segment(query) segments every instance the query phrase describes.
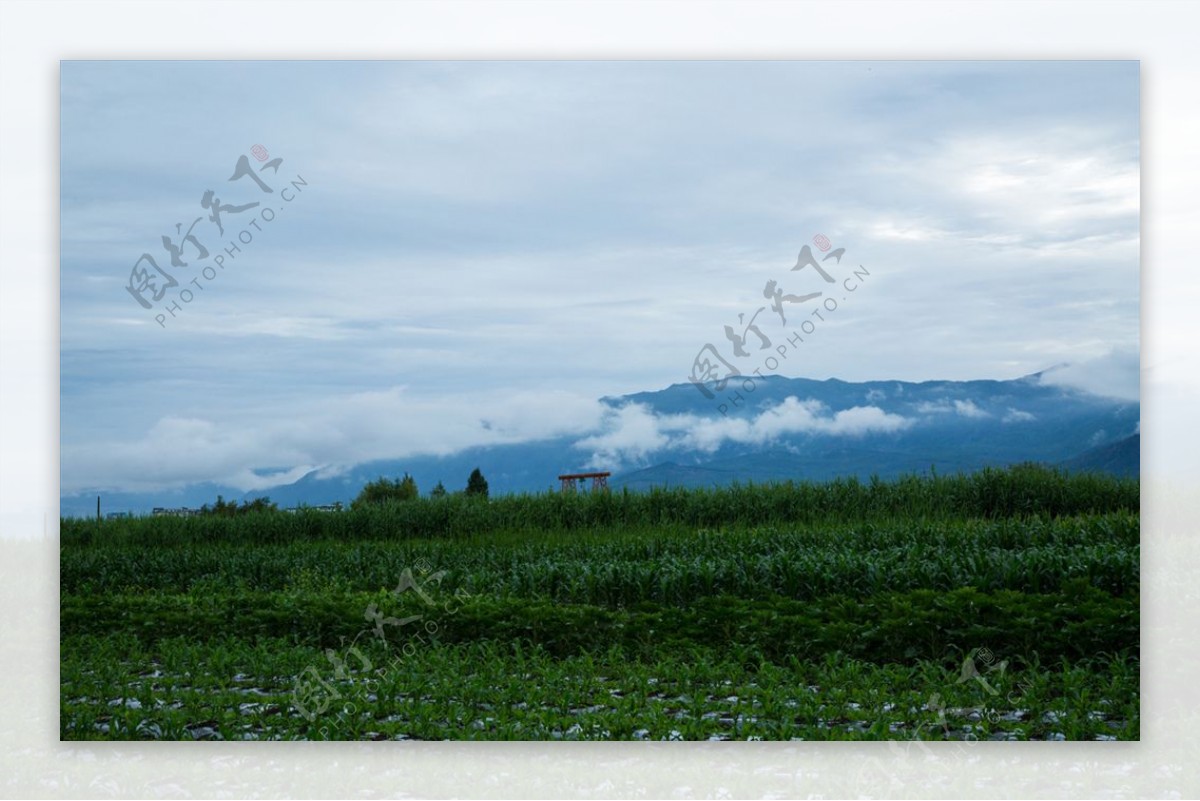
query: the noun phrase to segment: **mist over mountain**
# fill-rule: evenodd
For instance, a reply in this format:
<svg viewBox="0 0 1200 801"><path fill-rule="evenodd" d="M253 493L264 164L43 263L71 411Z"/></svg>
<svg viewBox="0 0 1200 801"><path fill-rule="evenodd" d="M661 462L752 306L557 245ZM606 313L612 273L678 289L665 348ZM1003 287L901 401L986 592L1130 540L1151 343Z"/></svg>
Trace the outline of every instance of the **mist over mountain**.
<svg viewBox="0 0 1200 801"><path fill-rule="evenodd" d="M200 506L221 494L232 500L267 496L282 507L350 502L366 482L382 476L413 475L423 495L441 481L449 491L462 490L472 469L481 468L493 494L555 490L560 473L594 470L612 470L611 486L640 490L656 486L702 486L786 480L823 480L841 476L888 478L907 473L968 471L1026 461L1037 461L1071 470L1097 470L1131 476L1139 474L1139 404L1050 383L1045 370L1016 380L853 382L772 376L732 380L720 391L709 384L709 398L690 382L603 400L607 410L599 428L569 436L463 450L448 456L422 455L314 470L294 482L248 493L214 483L194 484L172 491L127 493L103 491L102 511L149 512L153 507ZM97 492L86 492L62 497L63 516L94 516Z"/></svg>

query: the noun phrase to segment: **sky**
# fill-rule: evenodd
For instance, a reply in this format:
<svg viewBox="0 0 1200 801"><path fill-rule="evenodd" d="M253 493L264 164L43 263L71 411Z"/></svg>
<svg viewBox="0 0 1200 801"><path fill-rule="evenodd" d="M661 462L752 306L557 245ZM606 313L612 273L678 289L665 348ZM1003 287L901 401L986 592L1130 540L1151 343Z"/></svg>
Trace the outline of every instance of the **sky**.
<svg viewBox="0 0 1200 801"><path fill-rule="evenodd" d="M852 380L1010 379L1066 363L1051 380L1127 400L1139 397L1139 68L1137 62L65 62L61 64L60 377L61 491L143 490L208 480L249 490L293 480L311 469L565 434L601 444L612 413L598 399L686 382L704 345L747 371L763 365L759 352L739 361L724 327L744 332L748 352L761 343L745 326L753 317L775 348L809 319L804 350L772 371L786 376ZM763 290L772 279L785 294L823 296L773 309ZM138 302L128 287L135 268L157 277ZM799 258L806 245L834 283ZM180 250L178 267L162 243L165 234ZM818 319L809 315L830 299L839 305Z"/></svg>

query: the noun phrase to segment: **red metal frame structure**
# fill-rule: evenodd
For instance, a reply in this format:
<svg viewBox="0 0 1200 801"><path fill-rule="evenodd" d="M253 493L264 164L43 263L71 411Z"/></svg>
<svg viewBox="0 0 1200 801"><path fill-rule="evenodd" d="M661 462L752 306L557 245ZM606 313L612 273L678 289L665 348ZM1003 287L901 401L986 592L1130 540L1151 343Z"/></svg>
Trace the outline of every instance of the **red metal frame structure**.
<svg viewBox="0 0 1200 801"><path fill-rule="evenodd" d="M562 483L561 488L562 492L574 492L577 487L577 481L591 479L592 483L591 488L593 492L603 490L607 492L609 489L607 480L611 473L609 472L595 472L591 473L568 474L557 476Z"/></svg>

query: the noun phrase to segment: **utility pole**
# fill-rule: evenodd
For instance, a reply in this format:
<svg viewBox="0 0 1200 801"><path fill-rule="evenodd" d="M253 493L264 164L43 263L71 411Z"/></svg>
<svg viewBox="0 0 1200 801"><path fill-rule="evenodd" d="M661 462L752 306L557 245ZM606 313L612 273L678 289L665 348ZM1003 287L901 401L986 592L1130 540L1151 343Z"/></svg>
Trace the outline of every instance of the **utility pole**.
<svg viewBox="0 0 1200 801"><path fill-rule="evenodd" d="M101 498L98 494L97 498L96 515L98 525L101 521Z"/></svg>

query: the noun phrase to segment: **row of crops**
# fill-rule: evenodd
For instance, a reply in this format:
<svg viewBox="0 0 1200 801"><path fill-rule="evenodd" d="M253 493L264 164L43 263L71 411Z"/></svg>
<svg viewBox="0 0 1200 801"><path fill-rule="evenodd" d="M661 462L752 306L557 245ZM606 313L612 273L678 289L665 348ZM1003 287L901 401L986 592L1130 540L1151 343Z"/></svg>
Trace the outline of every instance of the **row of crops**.
<svg viewBox="0 0 1200 801"><path fill-rule="evenodd" d="M63 593L91 596L106 593L172 593L218 594L231 591L369 592L394 585L404 569L422 561L445 571L438 585L485 595L617 606L646 600L683 604L720 593L761 600L777 596L807 600L838 592L859 596L885 591L949 590L970 585L982 590L1055 591L1077 578L1118 595L1136 589L1139 527L1137 516L1126 512L1047 520L875 525L858 528L736 529L658 534L652 529L536 537L480 537L469 540L342 542L331 540L258 545L252 543L146 547L124 543L68 549L60 570Z"/></svg>
<svg viewBox="0 0 1200 801"><path fill-rule="evenodd" d="M1140 510L1138 481L1098 475L1072 475L1030 464L963 475L901 478L893 481L841 479L825 483L787 483L706 489L658 489L643 493L631 492L517 495L488 499L462 495L420 499L337 513L316 512L250 514L233 518L210 516L195 518L138 518L102 522L75 518L62 521L61 534L64 543L85 543L97 536L106 544L117 540L147 545L175 542L276 542L329 538L341 541L353 539L463 537L498 532L534 532L674 526L710 528L728 525L746 526L816 524L878 520L995 519L1040 515L1045 517Z"/></svg>
<svg viewBox="0 0 1200 801"><path fill-rule="evenodd" d="M603 739L890 738L1095 739L1138 737L1139 550L1138 481L1022 467L963 476L744 487L704 491L424 499L354 512L250 515L246 517L63 521L61 571L63 738L242 739L598 738Z"/></svg>

